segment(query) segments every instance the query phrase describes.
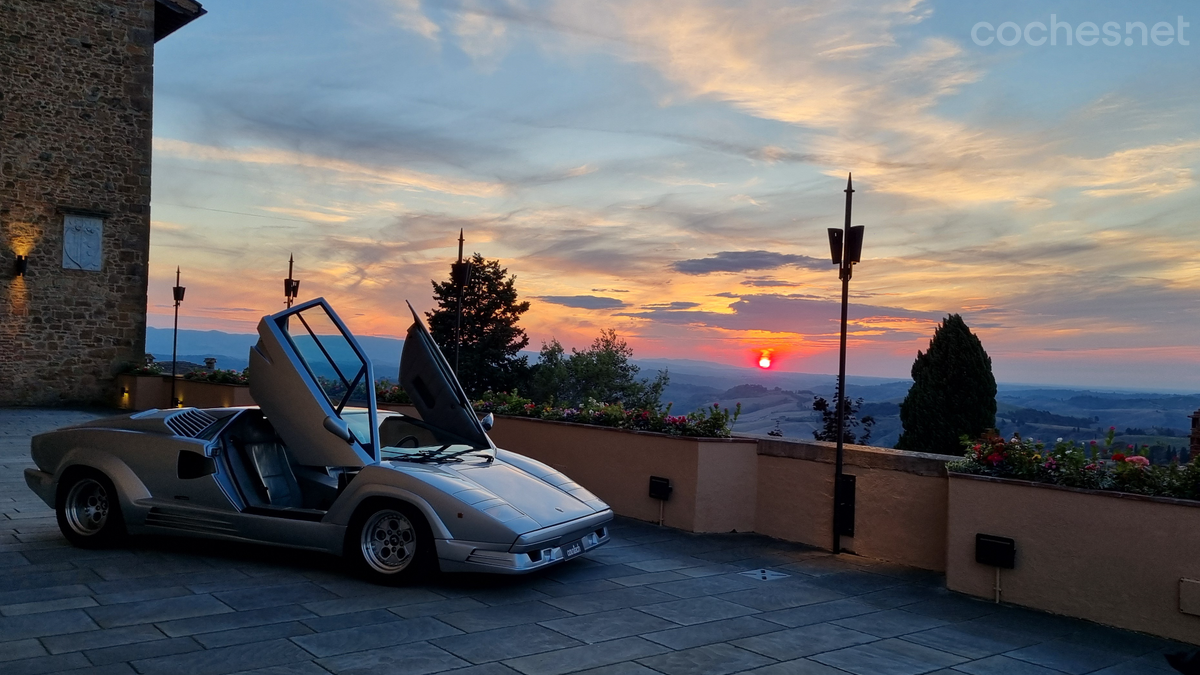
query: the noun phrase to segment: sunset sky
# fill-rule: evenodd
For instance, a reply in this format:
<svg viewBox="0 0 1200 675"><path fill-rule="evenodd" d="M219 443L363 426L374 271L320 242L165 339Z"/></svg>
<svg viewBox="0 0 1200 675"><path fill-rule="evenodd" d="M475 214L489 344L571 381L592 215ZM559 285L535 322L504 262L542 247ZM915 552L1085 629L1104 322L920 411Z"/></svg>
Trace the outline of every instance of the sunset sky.
<svg viewBox="0 0 1200 675"><path fill-rule="evenodd" d="M358 334L402 337L405 298L424 311L432 306L430 279L446 277L461 226L469 250L502 260L533 307L523 320L534 350L551 337L580 348L605 328L616 328L640 357L688 358L755 367L761 349L774 348L776 369L836 373L839 285L824 230L842 226L846 173L855 174L854 223L867 226L863 258L851 284L850 374L904 378L942 316L959 312L982 339L999 381L1166 390L1200 390L1200 194L1195 175L1200 162L1200 18L1193 2L729 1L632 1L204 0L208 14L157 45L150 324L170 326L170 290L179 264L188 290L180 327L250 332L260 315L280 309L288 255L294 254L302 299L324 294ZM973 25L1050 23L1052 12L1060 23L1113 22L1182 25L1184 41L1144 45L1135 26L1131 45L1065 44L1067 29L1056 32L1057 44L976 45Z"/></svg>

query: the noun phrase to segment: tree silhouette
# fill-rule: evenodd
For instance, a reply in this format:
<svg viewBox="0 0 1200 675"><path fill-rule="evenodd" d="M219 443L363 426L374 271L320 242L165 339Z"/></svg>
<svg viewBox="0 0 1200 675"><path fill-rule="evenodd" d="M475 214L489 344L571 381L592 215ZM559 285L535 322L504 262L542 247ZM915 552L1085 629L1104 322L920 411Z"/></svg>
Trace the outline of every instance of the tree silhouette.
<svg viewBox="0 0 1200 675"><path fill-rule="evenodd" d="M531 308L528 301L519 302L515 282L516 277L500 266L500 260L487 260L476 252L470 260L473 267L471 277L464 290L462 304L462 337L457 376L468 394L475 396L487 390L507 391L523 384L528 374L527 358L517 354L530 343L528 336L517 324L519 317ZM449 280L442 282L432 281L436 308L426 314L431 334L450 362L454 362L456 313L458 308L459 287L451 271Z"/></svg>
<svg viewBox="0 0 1200 675"><path fill-rule="evenodd" d="M895 447L899 449L954 455L962 454L960 436L976 437L995 426L997 389L991 366L991 361L977 336L973 334L958 314L951 314L937 328L925 353L919 351L912 367L913 384L900 407L900 416L904 430Z"/></svg>
<svg viewBox="0 0 1200 675"><path fill-rule="evenodd" d="M853 399L845 396L842 402L844 410L842 430L842 439L844 443L856 444L868 444L875 421L874 416L857 417L863 403L863 398ZM813 432L814 439L824 441L834 442L838 441L837 430L837 407L832 405L823 397L814 397L812 409L822 413L822 428ZM856 431L859 426L863 427L861 435ZM835 392L841 387L835 384Z"/></svg>

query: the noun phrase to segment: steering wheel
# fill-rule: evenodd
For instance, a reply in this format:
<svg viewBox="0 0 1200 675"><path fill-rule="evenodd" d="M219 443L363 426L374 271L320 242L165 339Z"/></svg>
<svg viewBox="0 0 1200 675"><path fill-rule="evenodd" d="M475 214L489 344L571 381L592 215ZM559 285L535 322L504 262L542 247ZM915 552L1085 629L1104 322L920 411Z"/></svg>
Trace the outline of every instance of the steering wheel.
<svg viewBox="0 0 1200 675"><path fill-rule="evenodd" d="M412 435L408 435L399 441L394 447L404 447L405 442L411 441L415 444L411 447L416 448L420 446L420 441L416 436Z"/></svg>

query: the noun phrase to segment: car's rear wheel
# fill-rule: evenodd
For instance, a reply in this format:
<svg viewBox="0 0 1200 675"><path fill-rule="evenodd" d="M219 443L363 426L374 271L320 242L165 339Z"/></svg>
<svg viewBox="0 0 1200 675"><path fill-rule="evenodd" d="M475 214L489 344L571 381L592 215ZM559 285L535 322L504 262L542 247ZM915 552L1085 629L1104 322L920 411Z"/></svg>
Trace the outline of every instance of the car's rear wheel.
<svg viewBox="0 0 1200 675"><path fill-rule="evenodd" d="M85 548L98 548L112 545L120 541L125 535L124 523L116 490L110 480L101 473L90 470L77 470L70 473L61 481L58 489L56 514L60 529L66 538L74 545Z"/></svg>
<svg viewBox="0 0 1200 675"><path fill-rule="evenodd" d="M429 574L436 568L436 554L430 529L426 521L419 511L408 504L392 501L375 501L360 508L347 532L346 556L361 576L376 583L391 584L407 583Z"/></svg>

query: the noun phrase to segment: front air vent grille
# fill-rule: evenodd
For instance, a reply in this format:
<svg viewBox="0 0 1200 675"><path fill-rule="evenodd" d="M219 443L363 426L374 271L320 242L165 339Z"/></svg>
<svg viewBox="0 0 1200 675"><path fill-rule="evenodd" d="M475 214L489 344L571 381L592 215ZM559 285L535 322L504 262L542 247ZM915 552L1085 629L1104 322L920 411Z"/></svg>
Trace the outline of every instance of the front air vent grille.
<svg viewBox="0 0 1200 675"><path fill-rule="evenodd" d="M215 417L199 409L188 409L167 417L165 423L176 435L191 438L195 438L205 429L217 421Z"/></svg>

